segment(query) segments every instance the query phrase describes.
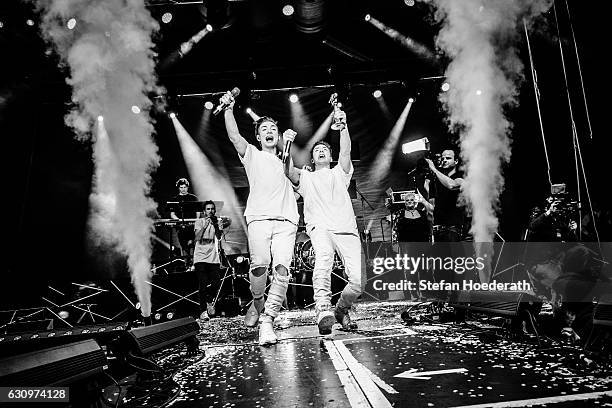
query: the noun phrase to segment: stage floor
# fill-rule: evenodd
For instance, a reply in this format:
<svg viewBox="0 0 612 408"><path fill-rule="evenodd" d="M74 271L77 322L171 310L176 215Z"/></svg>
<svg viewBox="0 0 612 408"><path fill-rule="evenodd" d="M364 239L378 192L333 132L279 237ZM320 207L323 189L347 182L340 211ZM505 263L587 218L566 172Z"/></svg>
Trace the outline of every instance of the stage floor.
<svg viewBox="0 0 612 408"><path fill-rule="evenodd" d="M535 339L512 340L493 329L497 322L480 320L462 324L422 321L416 325L406 326L398 316L409 302L359 303L354 314L360 328L355 332L344 332L335 327L332 335L319 337L312 310L286 311L277 320L281 327L276 331L281 341L272 347L260 347L257 343L257 330L243 327L241 318L214 318L202 324L198 355L188 355L184 346L170 347L152 358L172 374L172 385L165 392L177 395L168 406L187 407L389 407L518 406L612 406L612 376L601 368L590 369L579 357L580 351L575 348L546 340L539 347ZM126 387L123 406L154 405L164 394L161 387L147 396Z"/></svg>

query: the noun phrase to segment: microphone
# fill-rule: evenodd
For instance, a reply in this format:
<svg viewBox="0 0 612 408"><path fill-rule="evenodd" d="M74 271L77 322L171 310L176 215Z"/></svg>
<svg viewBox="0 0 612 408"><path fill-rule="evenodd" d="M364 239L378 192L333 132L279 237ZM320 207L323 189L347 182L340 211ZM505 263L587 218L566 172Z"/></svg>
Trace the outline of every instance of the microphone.
<svg viewBox="0 0 612 408"><path fill-rule="evenodd" d="M289 158L290 150L292 144L292 140L287 138L286 140L285 138L285 143L282 158L282 163L285 164ZM286 133L290 132L293 136L294 138L296 134L295 132L291 130L287 130Z"/></svg>
<svg viewBox="0 0 612 408"><path fill-rule="evenodd" d="M221 102L214 111L213 114L215 116L219 114L222 110L230 104ZM240 89L236 87L234 87L231 91L232 96L235 98L240 94Z"/></svg>
<svg viewBox="0 0 612 408"><path fill-rule="evenodd" d="M286 140L285 142L282 159L282 163L285 164L287 161L289 157L290 150L292 143L292 141L290 140Z"/></svg>

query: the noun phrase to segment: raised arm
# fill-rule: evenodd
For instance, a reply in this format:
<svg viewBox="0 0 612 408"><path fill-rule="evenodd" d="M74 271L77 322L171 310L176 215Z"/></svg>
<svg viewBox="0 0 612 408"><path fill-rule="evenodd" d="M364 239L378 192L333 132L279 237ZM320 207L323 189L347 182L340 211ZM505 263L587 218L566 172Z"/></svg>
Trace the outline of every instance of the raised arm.
<svg viewBox="0 0 612 408"><path fill-rule="evenodd" d="M294 167L290 152L291 147L289 147L288 157L283 157L284 170L285 174L295 186L299 184L301 170ZM288 128L283 134L283 138L285 142L289 141L292 142L295 140L296 132Z"/></svg>
<svg viewBox="0 0 612 408"><path fill-rule="evenodd" d="M438 179L442 185L451 190L456 190L460 189L463 183L463 179L461 178L452 179L438 170L430 159L426 159L430 169L435 175Z"/></svg>
<svg viewBox="0 0 612 408"><path fill-rule="evenodd" d="M210 218L206 217L207 218L200 218L196 220L194 227L194 231L195 239L196 241L200 241L202 239L204 232L207 228L211 222Z"/></svg>
<svg viewBox="0 0 612 408"><path fill-rule="evenodd" d="M344 172L348 174L351 168L351 142L350 135L346 124L340 132L340 147L338 163L342 168ZM346 113L343 111L339 111L335 113L335 116L343 118L346 123Z"/></svg>
<svg viewBox="0 0 612 408"><path fill-rule="evenodd" d="M231 92L228 92L221 97L220 102L227 104L227 106L224 111L224 116L225 124L229 139L233 144L236 150L241 157L244 157L248 143L240 134L233 112L235 100Z"/></svg>

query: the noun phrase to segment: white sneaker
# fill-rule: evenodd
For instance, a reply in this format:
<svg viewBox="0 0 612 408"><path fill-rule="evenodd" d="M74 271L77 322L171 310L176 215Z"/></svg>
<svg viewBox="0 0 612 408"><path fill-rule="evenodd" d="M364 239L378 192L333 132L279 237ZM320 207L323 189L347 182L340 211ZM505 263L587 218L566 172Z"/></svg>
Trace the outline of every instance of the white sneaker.
<svg viewBox="0 0 612 408"><path fill-rule="evenodd" d="M264 315L260 324L259 331L259 345L263 346L267 345L271 345L277 343L278 339L274 331L273 326L273 318L269 316Z"/></svg>
<svg viewBox="0 0 612 408"><path fill-rule="evenodd" d="M323 335L327 335L332 333L332 327L336 320L333 312L329 310L322 310L317 312L317 316L316 318L319 331L319 334Z"/></svg>

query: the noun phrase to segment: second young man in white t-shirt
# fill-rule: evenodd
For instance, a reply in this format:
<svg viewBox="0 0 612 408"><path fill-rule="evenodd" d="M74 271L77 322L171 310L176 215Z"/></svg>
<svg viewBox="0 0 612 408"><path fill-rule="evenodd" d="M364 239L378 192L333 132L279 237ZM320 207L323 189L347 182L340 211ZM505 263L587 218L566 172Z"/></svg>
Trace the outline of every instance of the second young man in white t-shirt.
<svg viewBox="0 0 612 408"><path fill-rule="evenodd" d="M315 305L317 314L317 322L320 334L330 334L335 319L346 330L352 330L358 327L349 317L349 310L361 293L361 245L357 229L353 207L347 190L354 170L351 161L351 140L346 124L340 132L340 148L338 164L330 169L331 153L330 145L324 142L315 143L311 152L314 168L313 172L298 169L289 164L285 169L288 178L298 187L298 192L304 198L304 218L315 253L315 264L313 274L313 284ZM342 259L348 279L348 283L343 290L333 313L331 306L331 274L336 251ZM337 119L346 120L346 114L342 111L336 111Z"/></svg>

